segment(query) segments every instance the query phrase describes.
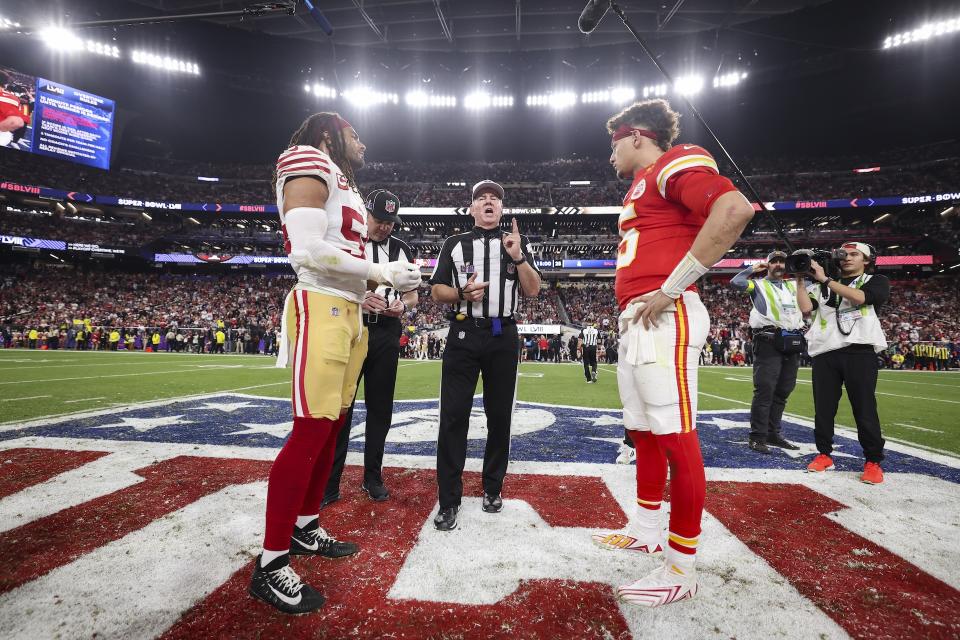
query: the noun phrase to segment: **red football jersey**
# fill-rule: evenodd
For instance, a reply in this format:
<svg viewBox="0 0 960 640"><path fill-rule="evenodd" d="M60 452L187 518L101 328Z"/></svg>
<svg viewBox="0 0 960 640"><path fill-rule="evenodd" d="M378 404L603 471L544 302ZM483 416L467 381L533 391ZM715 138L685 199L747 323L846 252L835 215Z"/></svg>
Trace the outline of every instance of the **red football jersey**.
<svg viewBox="0 0 960 640"><path fill-rule="evenodd" d="M21 118L27 123L29 123L29 117L24 114L20 99L14 94L0 88L0 121L10 116L17 116Z"/></svg>
<svg viewBox="0 0 960 640"><path fill-rule="evenodd" d="M710 208L718 196L737 189L728 179L719 176L717 165L711 155L702 147L684 144L672 147L653 164L637 173L626 197L618 222L620 241L618 249L615 292L621 310L634 298L659 288L690 248L709 214ZM696 175L716 178L708 181L689 180Z"/></svg>

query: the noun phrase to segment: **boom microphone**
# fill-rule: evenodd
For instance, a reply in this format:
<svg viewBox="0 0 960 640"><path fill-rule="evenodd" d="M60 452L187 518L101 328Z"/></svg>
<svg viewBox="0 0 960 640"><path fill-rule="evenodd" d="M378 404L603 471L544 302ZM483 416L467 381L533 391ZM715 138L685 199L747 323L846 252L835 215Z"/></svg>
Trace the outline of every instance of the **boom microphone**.
<svg viewBox="0 0 960 640"><path fill-rule="evenodd" d="M609 10L611 4L610 0L590 0L581 14L578 23L578 27L581 32L585 34L589 34L594 31Z"/></svg>

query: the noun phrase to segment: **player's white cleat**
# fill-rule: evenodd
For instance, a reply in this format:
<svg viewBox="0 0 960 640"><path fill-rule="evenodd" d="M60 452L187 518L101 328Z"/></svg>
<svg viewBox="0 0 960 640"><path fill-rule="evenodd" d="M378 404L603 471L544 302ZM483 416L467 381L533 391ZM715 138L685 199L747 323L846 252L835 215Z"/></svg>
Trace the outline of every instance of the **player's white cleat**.
<svg viewBox="0 0 960 640"><path fill-rule="evenodd" d="M636 449L625 444L621 444L619 450L616 460L616 464L628 465L636 460Z"/></svg>
<svg viewBox="0 0 960 640"><path fill-rule="evenodd" d="M664 541L659 532L651 531L648 535L632 536L626 533L616 532L603 532L592 534L591 538L593 543L601 548L609 550L625 550L648 554L655 554L662 553L664 548Z"/></svg>
<svg viewBox="0 0 960 640"><path fill-rule="evenodd" d="M667 563L646 576L630 584L618 587L617 596L621 601L639 606L656 607L684 600L692 599L698 591L698 584L695 567L684 571L672 563Z"/></svg>

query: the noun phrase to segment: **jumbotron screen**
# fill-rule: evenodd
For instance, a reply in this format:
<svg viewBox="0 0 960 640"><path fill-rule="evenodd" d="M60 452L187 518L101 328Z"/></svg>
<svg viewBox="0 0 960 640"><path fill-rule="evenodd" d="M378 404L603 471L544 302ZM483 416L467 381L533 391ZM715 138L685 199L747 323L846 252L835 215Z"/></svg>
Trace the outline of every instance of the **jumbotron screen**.
<svg viewBox="0 0 960 640"><path fill-rule="evenodd" d="M0 146L62 159L106 170L109 169L115 109L115 101L40 77L31 76L0 65L0 99L6 111L18 111L25 124L21 129L0 132Z"/></svg>

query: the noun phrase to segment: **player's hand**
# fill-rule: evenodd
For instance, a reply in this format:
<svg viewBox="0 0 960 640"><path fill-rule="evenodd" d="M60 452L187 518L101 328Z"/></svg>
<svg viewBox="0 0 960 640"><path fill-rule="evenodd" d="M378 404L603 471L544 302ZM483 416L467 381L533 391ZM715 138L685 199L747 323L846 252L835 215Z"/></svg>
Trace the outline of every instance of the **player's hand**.
<svg viewBox="0 0 960 640"><path fill-rule="evenodd" d="M826 275L822 266L818 264L815 260L811 260L811 265L810 274L813 279L814 280L819 283L826 279Z"/></svg>
<svg viewBox="0 0 960 640"><path fill-rule="evenodd" d="M769 265L765 262L761 262L753 265L752 270L752 274L756 274L767 270Z"/></svg>
<svg viewBox="0 0 960 640"><path fill-rule="evenodd" d="M401 299L395 299L382 313L382 315L399 318L405 310L405 305Z"/></svg>
<svg viewBox="0 0 960 640"><path fill-rule="evenodd" d="M418 288L421 283L421 273L419 268L413 264L404 260L389 262L384 265L379 278L380 282L388 285L400 291L407 291Z"/></svg>
<svg viewBox="0 0 960 640"><path fill-rule="evenodd" d="M521 238L515 216L512 220L512 231L503 238L502 242L505 249L509 256L515 261L520 259L522 254Z"/></svg>
<svg viewBox="0 0 960 640"><path fill-rule="evenodd" d="M478 302L482 300L486 292L485 291L489 284L488 282L477 282L476 279L477 276L475 272L469 278L466 285L463 289L464 299L470 302Z"/></svg>
<svg viewBox="0 0 960 640"><path fill-rule="evenodd" d="M370 313L380 313L387 309L388 306L385 298L373 291L366 291L362 306L363 311Z"/></svg>
<svg viewBox="0 0 960 640"><path fill-rule="evenodd" d="M668 308L675 304L675 300L665 294L660 290L646 294L639 299L645 303L636 320L642 323L645 329L659 326L658 322L662 313Z"/></svg>

